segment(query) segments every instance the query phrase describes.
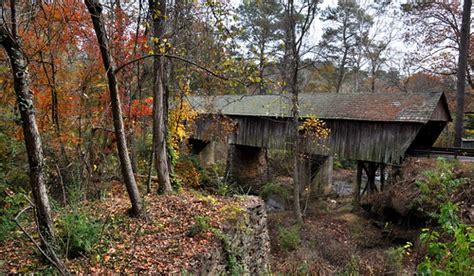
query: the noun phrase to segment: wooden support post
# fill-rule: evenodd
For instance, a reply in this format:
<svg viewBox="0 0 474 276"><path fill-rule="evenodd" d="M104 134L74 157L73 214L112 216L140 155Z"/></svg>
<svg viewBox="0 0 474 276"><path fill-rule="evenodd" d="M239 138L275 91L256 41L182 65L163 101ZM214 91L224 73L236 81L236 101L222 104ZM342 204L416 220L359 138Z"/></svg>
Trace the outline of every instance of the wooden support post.
<svg viewBox="0 0 474 276"><path fill-rule="evenodd" d="M383 191L384 190L385 178L385 166L384 164L380 164L380 183L381 183L380 187L380 191Z"/></svg>
<svg viewBox="0 0 474 276"><path fill-rule="evenodd" d="M378 168L378 164L374 162L369 162L367 174L368 179L367 186L367 190L368 194L373 194L376 190L377 192L377 188L375 184L375 180L376 172Z"/></svg>
<svg viewBox="0 0 474 276"><path fill-rule="evenodd" d="M353 193L354 198L353 205L353 210L358 210L360 207L360 193L362 178L362 169L363 164L362 161L357 161L357 175L356 184Z"/></svg>

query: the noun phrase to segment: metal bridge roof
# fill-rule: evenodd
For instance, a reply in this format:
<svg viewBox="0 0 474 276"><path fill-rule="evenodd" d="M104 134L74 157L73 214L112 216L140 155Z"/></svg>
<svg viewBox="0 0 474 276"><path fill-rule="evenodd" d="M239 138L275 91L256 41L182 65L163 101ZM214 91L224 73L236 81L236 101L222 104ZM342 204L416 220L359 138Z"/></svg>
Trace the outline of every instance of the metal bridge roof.
<svg viewBox="0 0 474 276"><path fill-rule="evenodd" d="M352 94L330 93L300 93L299 98L300 117L308 117L313 115L323 119L351 120L398 122L416 122L427 123L440 105L446 114L447 121L451 120L445 97L442 92L429 92L427 93L364 93ZM199 113L233 115L238 116L254 116L287 118L291 116L291 94L282 94L280 95L234 95L212 96L199 96L187 97L190 103Z"/></svg>

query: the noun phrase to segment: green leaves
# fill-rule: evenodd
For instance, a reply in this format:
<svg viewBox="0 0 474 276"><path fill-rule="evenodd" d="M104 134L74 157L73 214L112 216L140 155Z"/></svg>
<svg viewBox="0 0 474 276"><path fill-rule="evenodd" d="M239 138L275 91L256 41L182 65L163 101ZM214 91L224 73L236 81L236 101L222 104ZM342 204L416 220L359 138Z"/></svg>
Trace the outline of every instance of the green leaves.
<svg viewBox="0 0 474 276"><path fill-rule="evenodd" d="M83 254L92 253L95 244L99 241L100 225L93 219L84 213L76 210L72 212L62 215L57 221L61 239L63 242L63 247L67 256L76 257Z"/></svg>
<svg viewBox="0 0 474 276"><path fill-rule="evenodd" d="M298 247L301 242L300 233L300 229L297 225L292 227L286 228L280 227L278 230L278 239L281 247L286 251L290 251L294 250Z"/></svg>
<svg viewBox="0 0 474 276"><path fill-rule="evenodd" d="M472 257L474 240L474 232L472 227L462 224L458 216L459 206L451 201L451 196L461 184L465 183L466 180L457 178L454 173L454 164L441 159L438 162L438 170L425 172L426 181L416 182L421 192L421 203L426 202L440 206L431 215L441 227L437 230L422 229L420 237L422 244L426 246L427 254L423 261L417 267L418 272L422 275L432 275L461 274L474 272L474 261Z"/></svg>
<svg viewBox="0 0 474 276"><path fill-rule="evenodd" d="M7 188L5 189L0 183L0 194L7 194L7 196L0 200L0 244L7 240L7 238L12 238L13 236L9 234L17 227L13 219L20 210L25 207L28 203L25 196L23 192L14 193Z"/></svg>

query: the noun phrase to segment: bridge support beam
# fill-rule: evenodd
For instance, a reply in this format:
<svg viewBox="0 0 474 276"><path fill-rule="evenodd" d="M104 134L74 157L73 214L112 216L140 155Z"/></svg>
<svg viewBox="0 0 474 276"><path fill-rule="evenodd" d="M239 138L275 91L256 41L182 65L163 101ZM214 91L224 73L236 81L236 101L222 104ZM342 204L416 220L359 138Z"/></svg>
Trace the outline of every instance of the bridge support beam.
<svg viewBox="0 0 474 276"><path fill-rule="evenodd" d="M229 149L230 153L228 159L228 166L229 176L231 180L235 181L242 186L251 191L258 191L262 183L266 182L268 179L267 175L268 169L268 164L266 156L266 149L256 147L237 145L230 145Z"/></svg>
<svg viewBox="0 0 474 276"><path fill-rule="evenodd" d="M378 170L380 170L380 191L384 189L385 181L385 164L381 163L361 161L359 160L357 163L357 169L356 184L354 188L353 195L353 204L354 210L359 209L360 205L360 200L361 196L365 193L372 194L379 191L376 184L376 175ZM364 173L367 180L365 186L361 192L362 184L362 180Z"/></svg>

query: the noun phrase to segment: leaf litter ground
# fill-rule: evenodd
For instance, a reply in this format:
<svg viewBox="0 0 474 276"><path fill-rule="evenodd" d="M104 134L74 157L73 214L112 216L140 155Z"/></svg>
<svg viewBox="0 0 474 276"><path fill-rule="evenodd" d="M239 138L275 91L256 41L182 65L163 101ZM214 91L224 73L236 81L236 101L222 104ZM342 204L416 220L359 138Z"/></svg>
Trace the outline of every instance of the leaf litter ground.
<svg viewBox="0 0 474 276"><path fill-rule="evenodd" d="M209 217L211 227L219 227L222 220L222 208L233 201L233 199L203 195L197 192L185 191L178 194L164 195L146 195L145 200L147 212L146 218L140 219L129 218L126 213L130 201L124 196L116 196L100 201L82 202L80 208L98 220L101 224L101 239L94 249L94 253L65 261L67 267L74 273L111 273L116 272L135 273L139 272L180 273L186 271L199 271L200 261L215 248L219 246L219 240L208 231L204 231L198 235L190 238L187 234L197 216ZM49 268L42 261L34 246L20 231L14 232L15 238L10 238L4 244L0 244L0 273L31 272ZM34 233L34 228L30 224L29 230Z"/></svg>

